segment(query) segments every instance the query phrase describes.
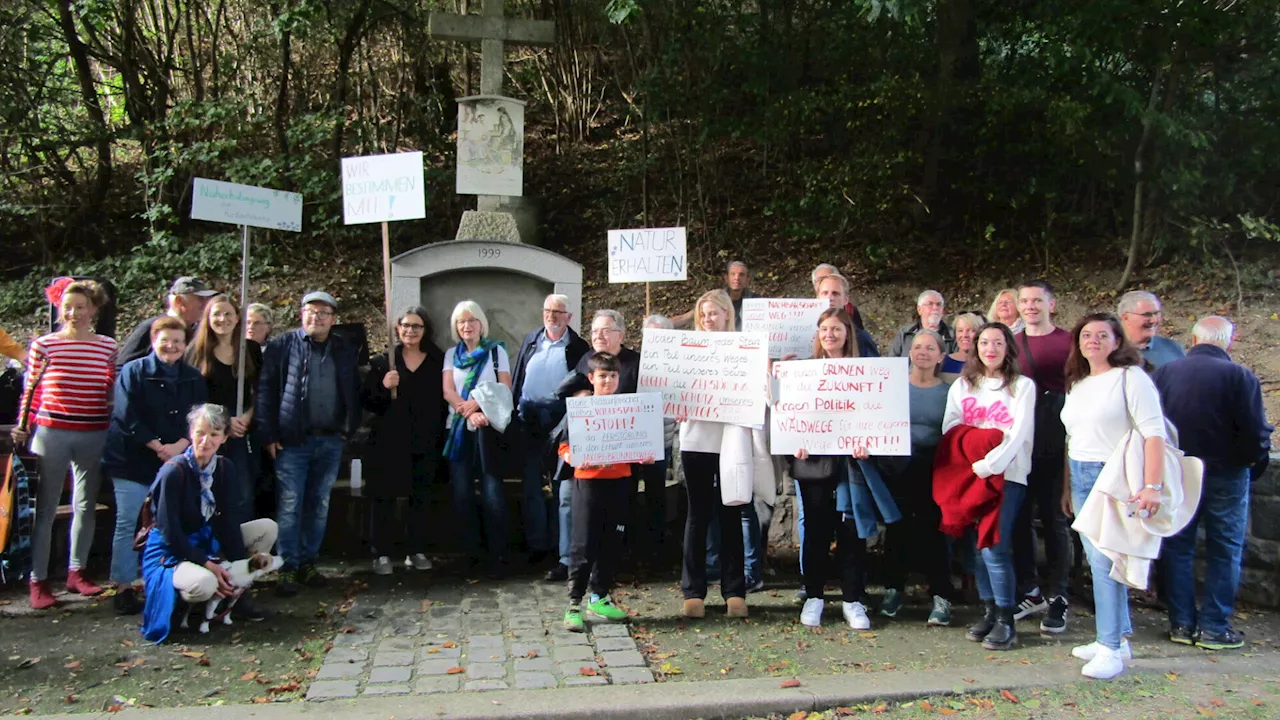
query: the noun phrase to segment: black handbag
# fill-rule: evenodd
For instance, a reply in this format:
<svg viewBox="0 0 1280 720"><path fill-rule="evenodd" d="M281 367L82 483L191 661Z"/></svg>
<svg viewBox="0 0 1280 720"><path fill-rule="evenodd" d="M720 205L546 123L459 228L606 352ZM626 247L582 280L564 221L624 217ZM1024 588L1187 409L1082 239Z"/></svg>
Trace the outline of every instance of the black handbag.
<svg viewBox="0 0 1280 720"><path fill-rule="evenodd" d="M836 456L817 455L802 459L790 457L790 475L794 480L801 481L827 480L836 474Z"/></svg>

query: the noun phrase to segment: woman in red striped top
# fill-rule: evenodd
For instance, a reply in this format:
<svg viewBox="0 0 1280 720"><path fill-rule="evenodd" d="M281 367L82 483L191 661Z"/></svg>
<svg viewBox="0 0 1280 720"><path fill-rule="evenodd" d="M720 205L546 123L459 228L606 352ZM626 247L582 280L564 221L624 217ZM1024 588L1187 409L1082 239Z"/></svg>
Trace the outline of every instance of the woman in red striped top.
<svg viewBox="0 0 1280 720"><path fill-rule="evenodd" d="M98 284L91 281L70 282L70 278L61 278L45 290L52 304L59 308L60 330L33 340L29 353L26 391L31 397L27 427L35 426L30 450L39 457L40 480L37 493L30 603L37 610L57 604L47 580L53 525L68 469L74 470L73 510L67 591L93 596L102 590L84 576L95 525L95 505L101 478L102 453L110 416L110 400L113 390L116 341L94 333L96 315L106 296ZM14 430L15 444L27 441L27 432Z"/></svg>

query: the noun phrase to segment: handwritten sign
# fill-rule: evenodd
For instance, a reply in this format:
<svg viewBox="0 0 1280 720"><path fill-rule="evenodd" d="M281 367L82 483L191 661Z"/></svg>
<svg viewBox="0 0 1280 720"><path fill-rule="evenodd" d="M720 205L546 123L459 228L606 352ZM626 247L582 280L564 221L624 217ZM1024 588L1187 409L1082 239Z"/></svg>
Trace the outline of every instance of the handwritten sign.
<svg viewBox="0 0 1280 720"><path fill-rule="evenodd" d="M686 231L683 227L612 230L607 233L609 283L684 281L687 277Z"/></svg>
<svg viewBox="0 0 1280 720"><path fill-rule="evenodd" d="M742 300L743 330L749 332L764 332L768 335L769 358L779 358L793 354L799 359L812 358L819 316L830 307L830 301L825 299L780 299L752 298Z"/></svg>
<svg viewBox="0 0 1280 720"><path fill-rule="evenodd" d="M775 363L773 368L778 390L778 400L771 415L771 454L791 456L801 447L814 455L851 454L855 448L866 447L872 455L910 455L909 386L909 367L907 358L861 358L857 359L818 359Z"/></svg>
<svg viewBox="0 0 1280 720"><path fill-rule="evenodd" d="M301 194L202 178L194 178L191 215L192 219L263 228L300 232L302 228L302 212L303 198Z"/></svg>
<svg viewBox="0 0 1280 720"><path fill-rule="evenodd" d="M638 387L642 391L661 392L663 397L663 415L668 418L699 420L741 425L762 426L764 422L768 376L767 342L763 333L703 332L668 330L647 328L644 332Z"/></svg>
<svg viewBox="0 0 1280 720"><path fill-rule="evenodd" d="M342 168L344 221L345 225L390 221L421 219L425 217L423 156L421 152L402 153L342 158Z"/></svg>
<svg viewBox="0 0 1280 720"><path fill-rule="evenodd" d="M664 444L661 395L657 393L631 393L596 397L592 396L567 398L567 426L572 464L576 468L583 464L600 465L638 462L648 459L661 460L664 456Z"/></svg>

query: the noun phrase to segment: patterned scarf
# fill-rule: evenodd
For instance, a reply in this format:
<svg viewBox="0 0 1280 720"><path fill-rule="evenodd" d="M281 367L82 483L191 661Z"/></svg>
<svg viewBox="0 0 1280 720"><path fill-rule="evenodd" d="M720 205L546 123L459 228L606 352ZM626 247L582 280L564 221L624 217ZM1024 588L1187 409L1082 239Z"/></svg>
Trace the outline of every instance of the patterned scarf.
<svg viewBox="0 0 1280 720"><path fill-rule="evenodd" d="M211 519L215 512L216 508L215 498L212 492L213 475L217 465L218 457L215 453L209 463L203 468L199 467L195 456L193 446L189 446L184 452L184 456L191 467L198 472L201 489L201 512L205 521Z"/></svg>
<svg viewBox="0 0 1280 720"><path fill-rule="evenodd" d="M462 400L468 400L471 393L478 383L479 378L485 367L492 348L502 343L483 338L475 351L468 351L464 342L459 342L454 351L454 368L468 371L460 393ZM451 429L448 435L443 455L451 461L460 460L463 451L465 427L466 423L461 414L455 410L451 417ZM496 366L494 370L496 378L497 370Z"/></svg>

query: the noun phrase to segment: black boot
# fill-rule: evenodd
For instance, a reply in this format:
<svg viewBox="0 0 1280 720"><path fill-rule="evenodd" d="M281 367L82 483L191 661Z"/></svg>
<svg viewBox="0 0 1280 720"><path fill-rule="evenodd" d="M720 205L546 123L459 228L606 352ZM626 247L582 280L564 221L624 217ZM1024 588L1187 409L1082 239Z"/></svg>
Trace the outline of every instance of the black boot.
<svg viewBox="0 0 1280 720"><path fill-rule="evenodd" d="M983 638L982 643L984 649L993 650L1010 650L1017 646L1017 636L1013 608L998 608L996 615L996 621L990 632Z"/></svg>
<svg viewBox="0 0 1280 720"><path fill-rule="evenodd" d="M995 625L997 613L994 601L984 601L985 610L983 618L966 630L966 638L971 641L980 642L989 634Z"/></svg>
<svg viewBox="0 0 1280 720"><path fill-rule="evenodd" d="M144 605L133 588L130 587L118 590L113 599L113 603L116 614L122 616L139 614L143 611Z"/></svg>

